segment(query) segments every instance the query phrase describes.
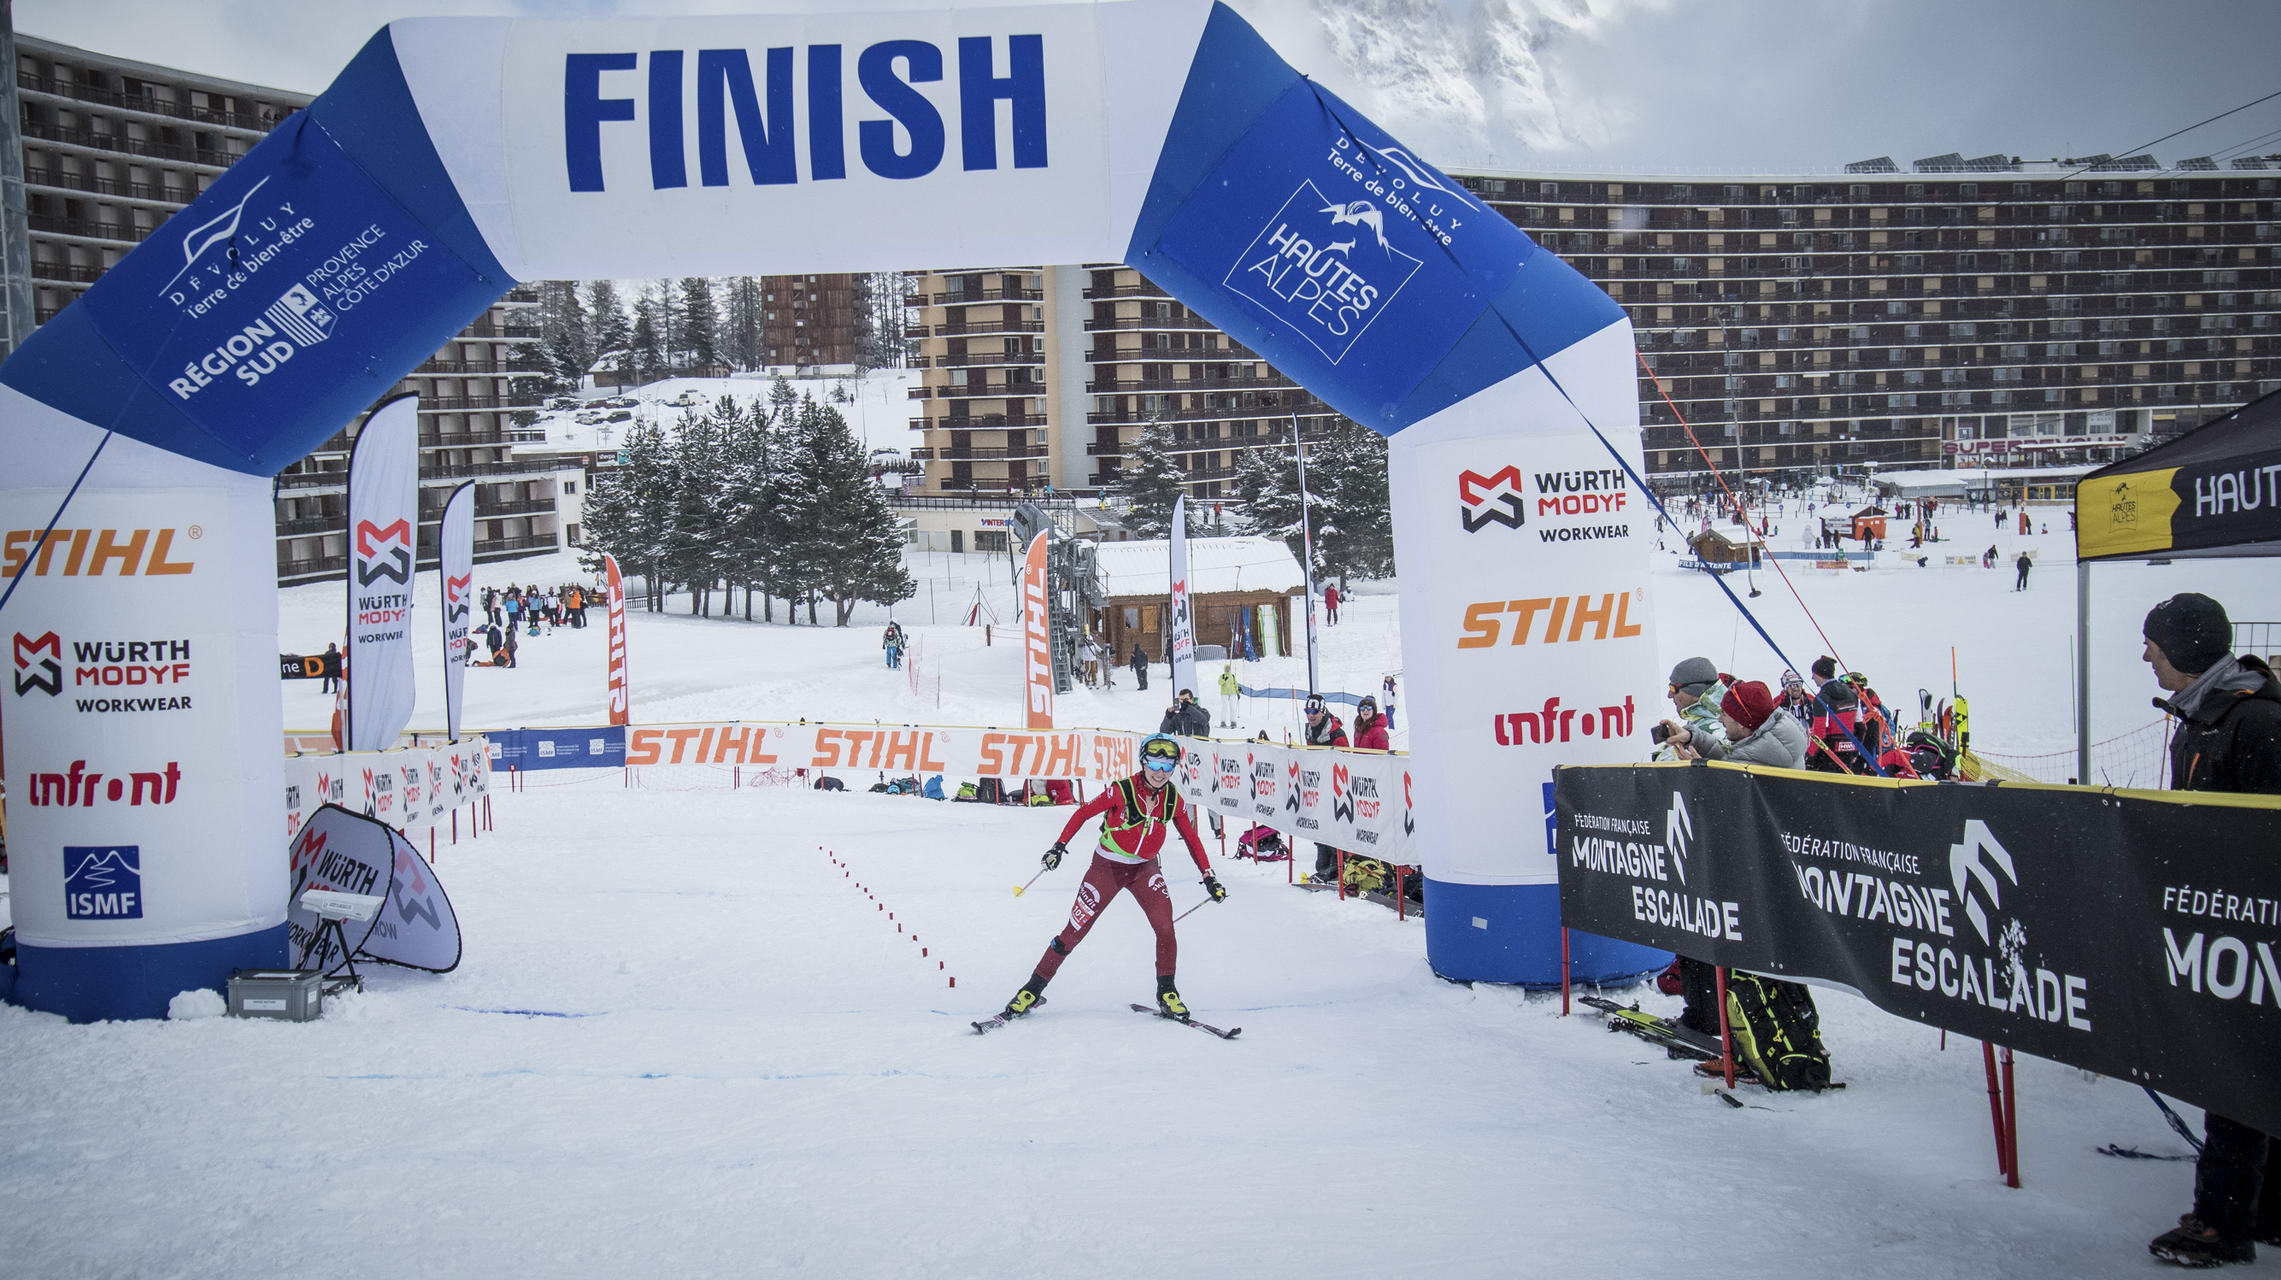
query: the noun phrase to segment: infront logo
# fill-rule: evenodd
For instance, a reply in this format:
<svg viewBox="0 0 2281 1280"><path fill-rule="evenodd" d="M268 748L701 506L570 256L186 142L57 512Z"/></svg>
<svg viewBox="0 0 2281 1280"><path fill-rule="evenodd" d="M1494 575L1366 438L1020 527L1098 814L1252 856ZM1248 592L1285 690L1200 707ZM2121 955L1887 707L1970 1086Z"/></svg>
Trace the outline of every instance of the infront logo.
<svg viewBox="0 0 2281 1280"><path fill-rule="evenodd" d="M1458 477L1461 522L1466 533L1474 533L1491 524L1520 529L1526 523L1525 482L1518 467L1509 465L1486 475L1470 470L1461 470Z"/></svg>
<svg viewBox="0 0 2281 1280"><path fill-rule="evenodd" d="M37 637L27 637L21 633L15 634L13 641L14 691L19 697L34 689L55 697L61 692L60 638L51 631Z"/></svg>
<svg viewBox="0 0 2281 1280"><path fill-rule="evenodd" d="M413 565L412 528L407 520L399 519L384 526L368 520L359 520L355 532L356 556L356 573L359 585L368 587L381 578L391 579L400 584L409 585Z"/></svg>
<svg viewBox="0 0 2281 1280"><path fill-rule="evenodd" d="M1459 649L1489 648L1504 643L1513 646L1600 641L1641 636L1643 627L1629 618L1629 608L1639 591L1477 602L1464 607L1463 632L1456 644Z"/></svg>
<svg viewBox="0 0 2281 1280"><path fill-rule="evenodd" d="M1600 706L1597 711L1560 707L1561 699L1556 695L1547 699L1540 711L1509 713L1493 717L1494 732L1499 746L1512 746L1536 743L1568 742L1577 737L1616 740L1628 737L1633 733L1636 717L1633 699L1627 694L1622 704Z"/></svg>

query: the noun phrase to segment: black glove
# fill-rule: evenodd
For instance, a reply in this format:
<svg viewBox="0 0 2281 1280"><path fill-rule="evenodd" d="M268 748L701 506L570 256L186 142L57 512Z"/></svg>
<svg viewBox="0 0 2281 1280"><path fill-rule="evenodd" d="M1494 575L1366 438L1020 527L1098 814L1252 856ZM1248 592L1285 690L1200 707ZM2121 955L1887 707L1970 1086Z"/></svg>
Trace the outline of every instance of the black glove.
<svg viewBox="0 0 2281 1280"><path fill-rule="evenodd" d="M1227 892L1225 888L1213 875L1208 874L1203 877L1202 883L1212 901L1221 902L1227 898Z"/></svg>
<svg viewBox="0 0 2281 1280"><path fill-rule="evenodd" d="M1058 868L1067 849L1065 842L1056 841L1044 855L1041 860L1046 870L1053 870Z"/></svg>

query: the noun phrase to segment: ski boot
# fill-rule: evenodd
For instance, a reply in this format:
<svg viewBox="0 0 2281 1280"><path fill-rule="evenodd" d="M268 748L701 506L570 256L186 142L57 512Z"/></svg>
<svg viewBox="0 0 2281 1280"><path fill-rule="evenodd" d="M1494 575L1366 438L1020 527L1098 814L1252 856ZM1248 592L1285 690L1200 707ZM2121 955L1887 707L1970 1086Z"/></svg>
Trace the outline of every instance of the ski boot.
<svg viewBox="0 0 2281 1280"><path fill-rule="evenodd" d="M1157 1010L1165 1016L1186 1022L1191 1016L1176 988L1174 977L1170 975L1159 976L1156 1000Z"/></svg>
<svg viewBox="0 0 2281 1280"><path fill-rule="evenodd" d="M1010 1019L1028 1015L1041 1000L1041 993L1048 980L1033 972L1032 978L1020 988L1004 1010L1002 1015Z"/></svg>
<svg viewBox="0 0 2281 1280"><path fill-rule="evenodd" d="M2200 1269L2231 1263L2244 1263L2255 1261L2255 1246L2247 1242L2231 1243L2222 1241L2216 1231L2189 1213L2181 1218L2177 1227L2149 1243L2149 1252L2159 1260L2186 1268Z"/></svg>

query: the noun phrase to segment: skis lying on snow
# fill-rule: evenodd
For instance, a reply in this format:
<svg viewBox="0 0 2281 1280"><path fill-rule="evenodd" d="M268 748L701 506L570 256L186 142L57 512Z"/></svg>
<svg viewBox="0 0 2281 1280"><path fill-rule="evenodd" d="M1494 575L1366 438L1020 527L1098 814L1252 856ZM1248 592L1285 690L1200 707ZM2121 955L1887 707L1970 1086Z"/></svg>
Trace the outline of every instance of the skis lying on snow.
<svg viewBox="0 0 2281 1280"><path fill-rule="evenodd" d="M1698 1074L1713 1078L1722 1078L1725 1070L1720 1062L1712 1060L1693 1063L1693 1070ZM1807 1094L1846 1089L1847 1081L1833 1081L1817 1089L1801 1087L1787 1090L1769 1090L1769 1092L1781 1092L1789 1094ZM1735 1080L1738 1085L1747 1084L1765 1088L1764 1082L1738 1063Z"/></svg>
<svg viewBox="0 0 2281 1280"><path fill-rule="evenodd" d="M1134 1003L1129 1006L1133 1011L1175 1022L1206 1032L1224 1040L1232 1040L1240 1034L1242 1027L1225 1030L1190 1018L1176 1016L1146 1005Z"/></svg>
<svg viewBox="0 0 2281 1280"><path fill-rule="evenodd" d="M1002 1011L990 1018L970 1023L976 1034L984 1034L1011 1024L1016 1019ZM1046 1000L1041 997L1032 1005L1033 1010L1045 1004Z"/></svg>
<svg viewBox="0 0 2281 1280"><path fill-rule="evenodd" d="M1722 1057L1717 1038L1681 1026L1677 1023L1598 996L1582 996L1579 1002L1606 1013L1608 1030L1627 1032L1665 1048L1670 1057L1712 1061Z"/></svg>

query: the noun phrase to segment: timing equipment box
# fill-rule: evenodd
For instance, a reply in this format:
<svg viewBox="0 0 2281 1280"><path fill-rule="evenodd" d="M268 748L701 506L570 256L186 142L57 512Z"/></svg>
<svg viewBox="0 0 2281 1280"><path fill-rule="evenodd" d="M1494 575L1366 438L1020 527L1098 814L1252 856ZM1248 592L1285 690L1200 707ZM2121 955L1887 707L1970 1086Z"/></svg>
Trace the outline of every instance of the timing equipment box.
<svg viewBox="0 0 2281 1280"><path fill-rule="evenodd" d="M322 973L317 970L238 970L233 973L228 985L227 1012L232 1017L265 1018L301 1022L321 1018L323 1006Z"/></svg>

